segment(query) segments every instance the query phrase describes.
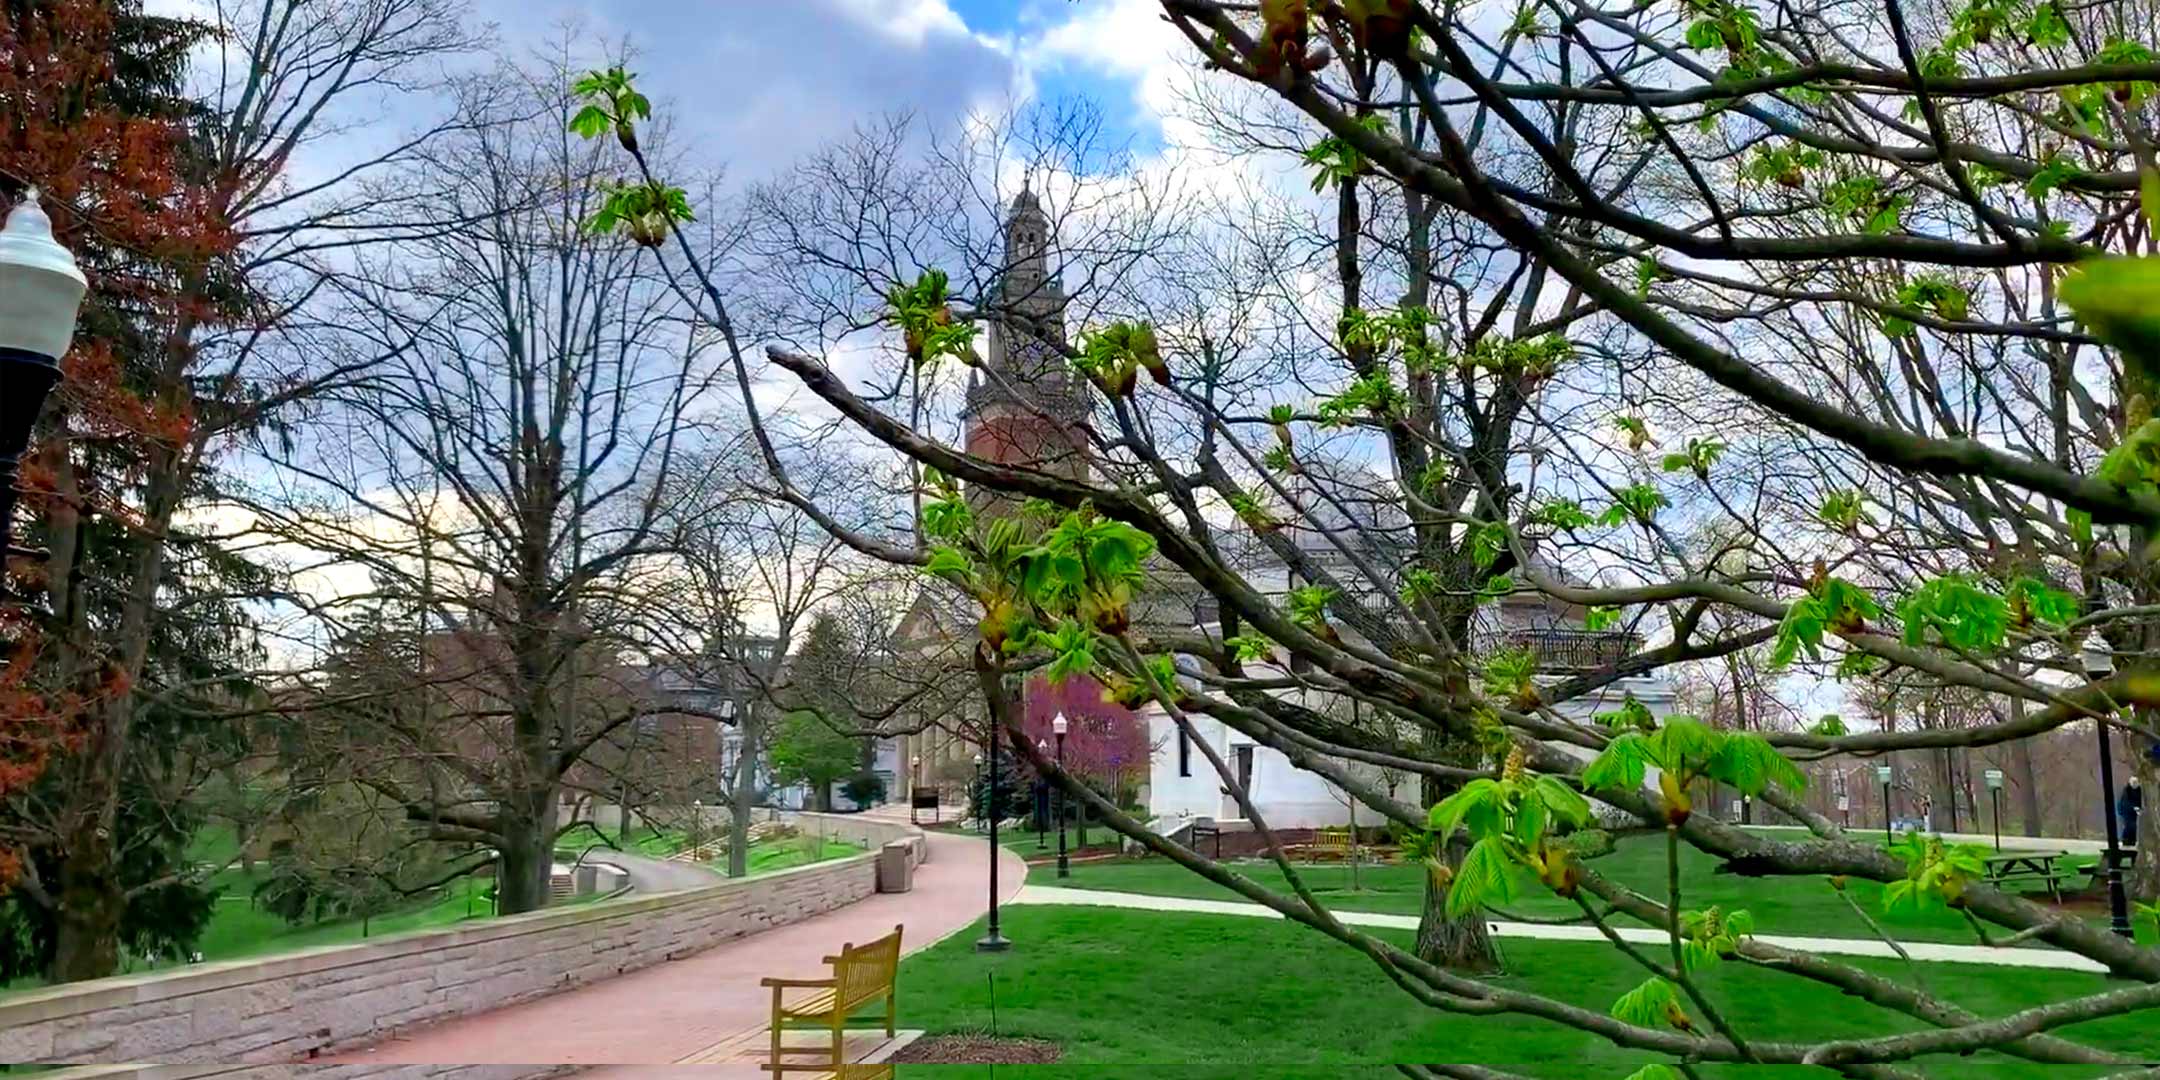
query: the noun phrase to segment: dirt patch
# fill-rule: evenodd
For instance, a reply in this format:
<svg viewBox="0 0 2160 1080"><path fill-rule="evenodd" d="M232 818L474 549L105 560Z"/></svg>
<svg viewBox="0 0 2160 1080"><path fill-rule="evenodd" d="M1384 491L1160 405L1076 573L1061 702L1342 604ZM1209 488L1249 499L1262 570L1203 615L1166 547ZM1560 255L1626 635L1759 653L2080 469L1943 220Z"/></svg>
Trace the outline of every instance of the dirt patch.
<svg viewBox="0 0 2160 1080"><path fill-rule="evenodd" d="M986 1033L948 1033L923 1037L896 1052L890 1060L900 1064L1051 1064L1061 1059L1062 1047L1048 1040L994 1036Z"/></svg>

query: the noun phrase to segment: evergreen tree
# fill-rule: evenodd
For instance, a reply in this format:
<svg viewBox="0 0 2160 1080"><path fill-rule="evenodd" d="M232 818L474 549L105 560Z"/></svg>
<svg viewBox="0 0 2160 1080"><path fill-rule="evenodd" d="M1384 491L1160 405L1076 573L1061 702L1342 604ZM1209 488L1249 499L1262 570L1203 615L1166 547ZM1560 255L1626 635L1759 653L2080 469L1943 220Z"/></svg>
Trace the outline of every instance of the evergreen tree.
<svg viewBox="0 0 2160 1080"><path fill-rule="evenodd" d="M770 754L775 776L781 783L809 785L819 809L831 809L831 786L859 771L864 739L855 733L856 717L848 687L851 675L860 666L861 648L834 617L823 613L813 620L800 653L793 662L785 703L789 708L776 729Z"/></svg>

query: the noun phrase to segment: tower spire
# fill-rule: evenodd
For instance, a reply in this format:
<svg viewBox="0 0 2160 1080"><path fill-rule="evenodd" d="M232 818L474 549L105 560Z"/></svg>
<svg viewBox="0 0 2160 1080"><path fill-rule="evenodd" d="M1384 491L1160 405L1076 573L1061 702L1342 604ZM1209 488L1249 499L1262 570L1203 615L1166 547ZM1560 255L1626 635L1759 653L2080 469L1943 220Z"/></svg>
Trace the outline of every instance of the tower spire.
<svg viewBox="0 0 2160 1080"><path fill-rule="evenodd" d="M1075 380L1062 354L1066 300L1060 282L1050 273L1051 222L1027 178L1011 202L1003 226L1004 257L992 312L985 313L989 328L984 372L972 377L966 392L966 441L970 452L1005 462L1053 469L1075 476L1085 475L1086 461L1080 430L1088 411L1085 389Z"/></svg>

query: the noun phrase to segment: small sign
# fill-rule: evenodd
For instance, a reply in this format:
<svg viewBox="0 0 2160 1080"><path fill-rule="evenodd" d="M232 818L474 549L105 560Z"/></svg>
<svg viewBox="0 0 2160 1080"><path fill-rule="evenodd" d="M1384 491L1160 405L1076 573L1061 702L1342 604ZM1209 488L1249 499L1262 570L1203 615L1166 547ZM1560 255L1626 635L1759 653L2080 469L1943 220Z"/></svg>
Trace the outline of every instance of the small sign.
<svg viewBox="0 0 2160 1080"><path fill-rule="evenodd" d="M1844 794L1839 794L1836 798L1836 808L1840 813L1849 811L1850 807L1850 797Z"/></svg>

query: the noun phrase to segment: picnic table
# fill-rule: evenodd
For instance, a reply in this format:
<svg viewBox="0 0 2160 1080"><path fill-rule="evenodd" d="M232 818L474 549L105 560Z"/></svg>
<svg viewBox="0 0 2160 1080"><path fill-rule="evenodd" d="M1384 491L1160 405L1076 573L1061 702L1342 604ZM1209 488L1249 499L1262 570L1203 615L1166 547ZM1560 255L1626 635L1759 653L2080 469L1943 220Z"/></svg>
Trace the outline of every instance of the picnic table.
<svg viewBox="0 0 2160 1080"><path fill-rule="evenodd" d="M2022 882L2037 881L2044 883L2051 896L2058 904L2062 900L2062 885L2081 875L2080 868L2063 866L2062 862L2070 853L2062 851L2032 851L2028 852L2003 852L1985 859L1985 874L1987 882L1998 886Z"/></svg>

